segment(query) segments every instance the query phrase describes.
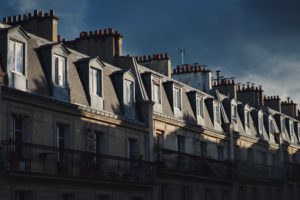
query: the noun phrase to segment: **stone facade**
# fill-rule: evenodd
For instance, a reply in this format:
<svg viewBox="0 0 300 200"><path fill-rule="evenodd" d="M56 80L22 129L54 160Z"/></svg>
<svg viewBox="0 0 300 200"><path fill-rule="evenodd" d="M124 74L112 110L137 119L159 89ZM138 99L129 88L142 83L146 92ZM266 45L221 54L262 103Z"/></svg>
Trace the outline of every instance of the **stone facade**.
<svg viewBox="0 0 300 200"><path fill-rule="evenodd" d="M262 87L238 85L232 80L221 78L218 71L217 80L211 80L212 72L202 65L188 65L178 66L171 75L171 62L167 54L155 54L151 56L122 56L122 35L111 29L83 32L73 41L58 40L57 25L59 19L52 10L48 13L40 12L4 18L4 23L0 23L0 56L1 60L0 115L1 166L0 193L1 198L9 200L120 200L194 200L198 199L219 200L300 199L300 172L300 123L296 104L292 102L273 101L274 97L263 97ZM37 30L35 26L45 26Z"/></svg>

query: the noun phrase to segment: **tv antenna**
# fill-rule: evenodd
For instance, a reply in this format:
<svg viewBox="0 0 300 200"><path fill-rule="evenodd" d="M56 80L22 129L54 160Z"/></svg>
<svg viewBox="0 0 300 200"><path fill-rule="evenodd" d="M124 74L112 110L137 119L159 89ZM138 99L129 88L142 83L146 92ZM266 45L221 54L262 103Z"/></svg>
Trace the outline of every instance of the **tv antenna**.
<svg viewBox="0 0 300 200"><path fill-rule="evenodd" d="M183 66L184 62L184 56L186 53L185 47L181 48L178 48L178 55L182 56L181 57L181 63Z"/></svg>

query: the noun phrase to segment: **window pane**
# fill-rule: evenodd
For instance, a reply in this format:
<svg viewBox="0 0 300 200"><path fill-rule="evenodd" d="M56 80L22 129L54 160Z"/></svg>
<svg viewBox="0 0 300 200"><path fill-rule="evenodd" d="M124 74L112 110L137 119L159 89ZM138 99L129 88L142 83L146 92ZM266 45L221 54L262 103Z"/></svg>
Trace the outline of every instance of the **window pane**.
<svg viewBox="0 0 300 200"><path fill-rule="evenodd" d="M59 66L58 62L59 64L59 60L56 56L55 58L55 84L59 84L59 81L58 76L59 78L58 72Z"/></svg>
<svg viewBox="0 0 300 200"><path fill-rule="evenodd" d="M15 42L13 41L9 41L9 45L8 60L9 67L13 72L15 69L15 61L14 63L15 57L15 52L14 54L15 50Z"/></svg>
<svg viewBox="0 0 300 200"><path fill-rule="evenodd" d="M18 72L23 73L23 62L24 64L23 59L23 44L21 43L16 42L15 45L16 43L15 48L16 46L15 53L16 51L15 59L16 67L15 65L15 70Z"/></svg>

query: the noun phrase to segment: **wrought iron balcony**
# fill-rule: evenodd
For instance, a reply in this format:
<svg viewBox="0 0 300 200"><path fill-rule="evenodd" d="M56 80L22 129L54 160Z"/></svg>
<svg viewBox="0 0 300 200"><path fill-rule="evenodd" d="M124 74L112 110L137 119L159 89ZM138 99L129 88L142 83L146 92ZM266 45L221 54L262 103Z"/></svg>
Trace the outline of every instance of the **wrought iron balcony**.
<svg viewBox="0 0 300 200"><path fill-rule="evenodd" d="M164 170L184 173L201 176L212 177L232 177L232 163L225 161L219 161L215 160L194 155L184 153L165 149L160 149L158 153L158 157L161 162L161 166L160 169Z"/></svg>
<svg viewBox="0 0 300 200"><path fill-rule="evenodd" d="M235 168L233 169L234 173L234 176L240 178L252 178L271 179L276 179L281 180L285 178L285 173L284 168L280 167L267 165L254 163L252 162L244 161L238 160L240 161L235 161L235 165L234 163Z"/></svg>
<svg viewBox="0 0 300 200"><path fill-rule="evenodd" d="M55 176L60 177L69 177L86 178L94 180L98 180L102 179L111 180L137 182L145 182L145 183L154 181L156 172L156 168L155 164L141 160L135 159L131 159L88 152L69 149L60 149L56 147L35 144L23 143L18 145L12 144L8 144L4 145L1 153L2 165L2 169L10 173L34 174Z"/></svg>

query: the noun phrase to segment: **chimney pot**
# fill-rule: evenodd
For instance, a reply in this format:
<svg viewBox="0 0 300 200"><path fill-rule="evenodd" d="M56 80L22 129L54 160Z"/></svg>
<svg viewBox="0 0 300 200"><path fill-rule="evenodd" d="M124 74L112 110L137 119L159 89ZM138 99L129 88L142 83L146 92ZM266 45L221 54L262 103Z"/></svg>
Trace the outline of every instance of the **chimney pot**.
<svg viewBox="0 0 300 200"><path fill-rule="evenodd" d="M52 18L54 15L54 10L52 9L50 9L49 13Z"/></svg>
<svg viewBox="0 0 300 200"><path fill-rule="evenodd" d="M38 11L36 10L34 10L34 17L37 17Z"/></svg>

